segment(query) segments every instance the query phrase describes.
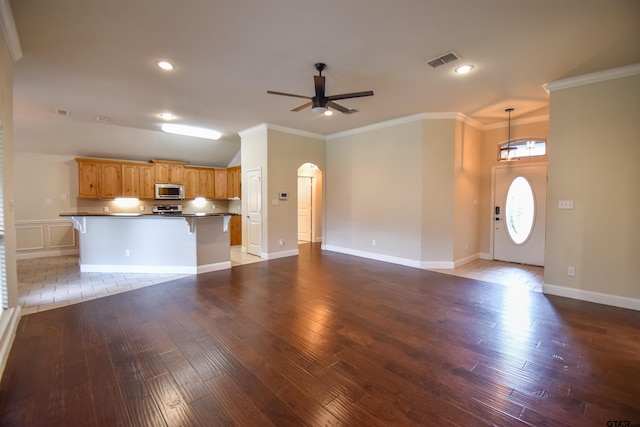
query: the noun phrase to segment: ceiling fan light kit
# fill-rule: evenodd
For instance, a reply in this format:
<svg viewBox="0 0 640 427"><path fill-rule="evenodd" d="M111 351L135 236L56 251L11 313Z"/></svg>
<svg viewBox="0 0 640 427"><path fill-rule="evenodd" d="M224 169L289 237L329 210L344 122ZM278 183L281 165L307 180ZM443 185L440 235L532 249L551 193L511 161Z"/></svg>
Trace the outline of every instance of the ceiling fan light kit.
<svg viewBox="0 0 640 427"><path fill-rule="evenodd" d="M374 91L368 91L348 93L328 96L325 95L325 78L321 72L326 68L326 64L322 63L316 63L315 67L319 73L314 79L315 97L307 96L274 91L268 90L267 93L277 95L295 97L309 99L310 101L291 110L297 112L310 107L312 111L319 114L323 113L328 116L329 107L345 114L351 114L357 112L358 110L347 108L333 101L361 97L372 96Z"/></svg>

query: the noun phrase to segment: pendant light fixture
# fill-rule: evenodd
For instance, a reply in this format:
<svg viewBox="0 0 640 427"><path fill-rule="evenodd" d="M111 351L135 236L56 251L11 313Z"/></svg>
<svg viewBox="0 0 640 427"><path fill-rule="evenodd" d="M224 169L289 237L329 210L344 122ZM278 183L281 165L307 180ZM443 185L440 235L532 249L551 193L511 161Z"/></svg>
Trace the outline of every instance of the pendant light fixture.
<svg viewBox="0 0 640 427"><path fill-rule="evenodd" d="M511 144L511 114L514 110L514 108L508 108L505 110L508 114L508 138L507 143L502 145L499 150L498 161L510 161L517 160L516 153L517 147Z"/></svg>

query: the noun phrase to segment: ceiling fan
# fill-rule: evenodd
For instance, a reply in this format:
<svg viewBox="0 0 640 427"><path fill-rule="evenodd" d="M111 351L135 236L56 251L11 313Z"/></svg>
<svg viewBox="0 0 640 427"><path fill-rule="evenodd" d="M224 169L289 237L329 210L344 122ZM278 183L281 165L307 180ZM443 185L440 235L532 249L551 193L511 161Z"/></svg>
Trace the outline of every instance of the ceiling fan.
<svg viewBox="0 0 640 427"><path fill-rule="evenodd" d="M373 91L367 91L325 96L325 78L321 72L326 68L326 64L322 63L316 63L315 66L320 75L314 76L315 97L272 91L267 91L268 94L280 95L308 99L312 100L291 110L297 112L311 106L312 111L318 113L324 113L328 111L329 107L346 114L352 114L359 110L345 108L333 101L344 99L370 96L374 95Z"/></svg>

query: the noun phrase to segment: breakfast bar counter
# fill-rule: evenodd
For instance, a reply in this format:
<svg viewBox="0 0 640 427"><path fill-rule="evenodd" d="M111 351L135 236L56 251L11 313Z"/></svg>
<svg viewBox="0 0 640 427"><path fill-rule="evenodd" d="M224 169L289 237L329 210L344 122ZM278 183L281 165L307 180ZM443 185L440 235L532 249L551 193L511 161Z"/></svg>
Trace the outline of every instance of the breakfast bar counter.
<svg viewBox="0 0 640 427"><path fill-rule="evenodd" d="M70 220L79 233L80 272L164 273L185 274L196 274L231 268L230 253L229 221L232 214L171 214L161 215L139 214L97 214L78 212L59 215Z"/></svg>

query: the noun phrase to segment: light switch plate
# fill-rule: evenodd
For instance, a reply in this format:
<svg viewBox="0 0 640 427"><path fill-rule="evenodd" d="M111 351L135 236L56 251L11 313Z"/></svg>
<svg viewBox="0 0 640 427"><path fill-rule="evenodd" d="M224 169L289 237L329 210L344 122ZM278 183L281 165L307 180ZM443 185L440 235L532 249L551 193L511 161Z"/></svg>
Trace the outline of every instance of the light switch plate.
<svg viewBox="0 0 640 427"><path fill-rule="evenodd" d="M573 200L559 200L559 201L558 205L559 209L573 209L574 207Z"/></svg>

